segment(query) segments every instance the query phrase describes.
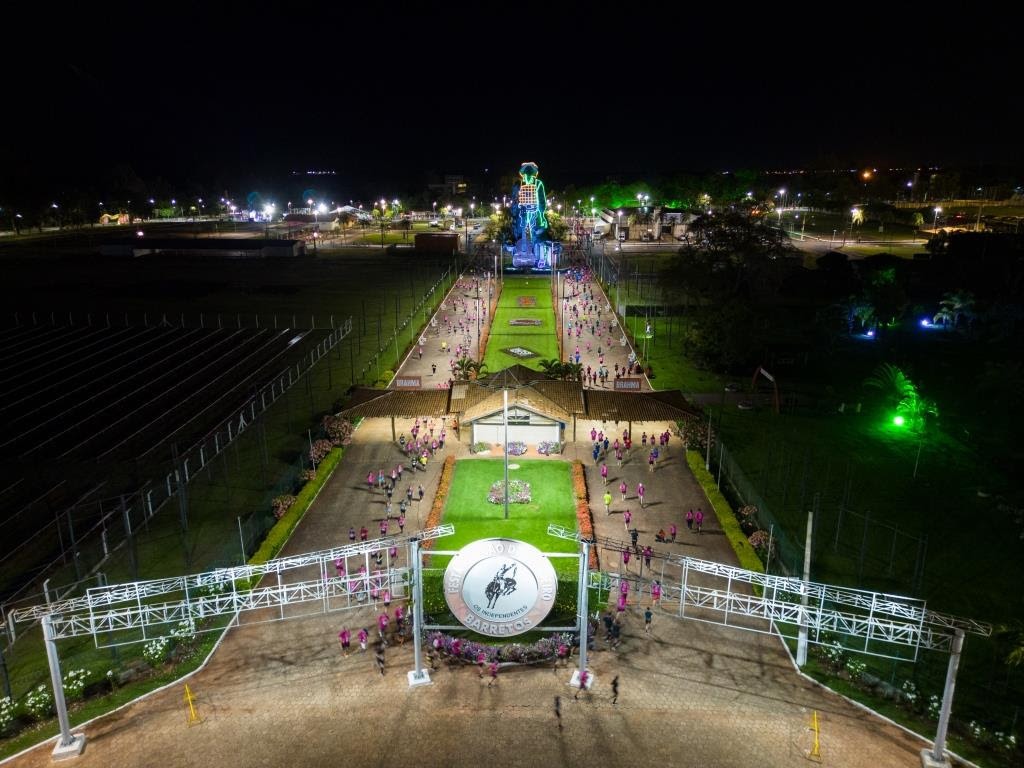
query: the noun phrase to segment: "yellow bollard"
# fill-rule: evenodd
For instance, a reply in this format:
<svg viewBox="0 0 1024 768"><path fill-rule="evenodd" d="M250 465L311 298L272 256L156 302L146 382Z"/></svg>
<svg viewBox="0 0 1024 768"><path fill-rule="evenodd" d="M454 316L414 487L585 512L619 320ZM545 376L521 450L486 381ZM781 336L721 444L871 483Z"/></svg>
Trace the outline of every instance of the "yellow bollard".
<svg viewBox="0 0 1024 768"><path fill-rule="evenodd" d="M188 715L187 724L190 726L201 723L202 721L194 704L195 698L187 683L185 686L185 700L188 706Z"/></svg>
<svg viewBox="0 0 1024 768"><path fill-rule="evenodd" d="M817 712L813 710L811 725L809 729L813 732L813 740L811 748L807 754L808 758L816 762L822 762L820 751L820 729Z"/></svg>

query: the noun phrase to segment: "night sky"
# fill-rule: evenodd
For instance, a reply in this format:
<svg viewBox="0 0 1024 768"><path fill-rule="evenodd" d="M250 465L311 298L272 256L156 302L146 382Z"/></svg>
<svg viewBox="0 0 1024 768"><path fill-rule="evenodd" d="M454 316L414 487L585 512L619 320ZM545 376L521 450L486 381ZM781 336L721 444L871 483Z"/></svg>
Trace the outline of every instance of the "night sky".
<svg viewBox="0 0 1024 768"><path fill-rule="evenodd" d="M3 59L7 78L0 197L10 199L25 193L56 194L69 187L103 189L111 175L127 169L144 179L209 187L286 183L291 170L334 169L337 195L368 196L420 188L430 174L461 173L480 181L510 173L525 159L537 160L549 185L581 184L613 177L624 181L678 172L746 168L956 165L1023 165L1019 58L1011 62L1013 23L993 19L896 18L890 9L842 8L847 17L828 19L825 6L761 8L770 19L710 18L646 7L549 15L483 4L461 10L436 4L412 13L395 5L340 8L234 6L232 12L176 5L153 9L91 6L81 14L19 19L7 27L9 39L20 28L38 49L20 53L9 45Z"/></svg>

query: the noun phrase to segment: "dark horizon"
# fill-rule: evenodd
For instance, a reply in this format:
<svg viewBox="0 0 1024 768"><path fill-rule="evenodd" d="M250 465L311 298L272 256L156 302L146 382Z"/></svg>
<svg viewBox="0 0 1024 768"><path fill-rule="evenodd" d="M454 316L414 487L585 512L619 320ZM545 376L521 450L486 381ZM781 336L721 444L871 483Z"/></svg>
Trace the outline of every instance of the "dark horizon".
<svg viewBox="0 0 1024 768"><path fill-rule="evenodd" d="M553 187L706 171L847 167L998 167L1017 174L1024 165L1018 98L1004 80L1011 63L1009 32L998 29L968 38L951 24L886 20L886 35L860 28L844 34L794 26L776 35L687 20L677 38L669 21L656 37L613 29L599 18L545 18L545 39L518 52L515 35L475 16L438 24L428 13L405 11L374 35L372 21L348 15L324 18L322 37L291 39L257 16L141 16L135 10L125 20L55 33L48 55L39 62L11 61L18 83L2 148L2 200L54 196L70 188L102 192L125 175L183 190L286 184L292 171L329 168L338 194L366 198L412 189L428 174L462 174L474 180L511 174L522 160L533 159ZM811 44L824 34L827 45Z"/></svg>

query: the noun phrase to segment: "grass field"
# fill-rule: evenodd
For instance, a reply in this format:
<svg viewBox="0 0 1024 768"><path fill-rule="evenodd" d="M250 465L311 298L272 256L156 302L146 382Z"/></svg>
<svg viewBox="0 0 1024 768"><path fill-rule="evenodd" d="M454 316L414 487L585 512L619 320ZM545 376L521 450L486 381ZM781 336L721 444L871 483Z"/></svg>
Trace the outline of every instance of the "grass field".
<svg viewBox="0 0 1024 768"><path fill-rule="evenodd" d="M510 467L509 480L523 480L531 485L531 502L509 504L509 520L504 519L504 504L491 504L487 497L492 484L504 478L503 459L464 459L457 462L442 521L454 524L455 534L437 541L437 550L456 550L478 539L499 537L512 538L532 544L544 552L577 553L577 542L549 536L546 532L549 524L555 523L575 531L576 525L570 466L567 462L544 460L516 460L517 470ZM561 624L572 621L575 608L578 559L573 558L551 558L559 583L555 607L549 619ZM428 612L443 623L455 620L447 610L442 593L441 578L450 556L433 556L424 577L424 602ZM516 638L518 642L531 642L545 635L541 632L532 632ZM492 638L459 631L461 635L483 642L493 642Z"/></svg>
<svg viewBox="0 0 1024 768"><path fill-rule="evenodd" d="M504 504L493 504L486 500L491 484L504 478L503 459L474 459L457 461L450 492L446 504L443 521L455 525L455 534L438 542L438 548L457 549L480 538L503 537L518 539L533 544L543 551L576 552L578 548L574 542L551 537L545 533L550 522L575 530L575 511L571 483L571 471L568 462L545 460L515 460L511 462L520 468L509 471L509 478L530 483L532 498L528 504L509 504L509 520L504 520ZM575 571L575 560L553 560L557 570Z"/></svg>
<svg viewBox="0 0 1024 768"><path fill-rule="evenodd" d="M518 363L540 371L539 361L546 359L559 359L550 283L545 277L506 277L497 309L493 318L484 361L489 372L497 371ZM534 352L536 356L522 359L501 350L513 347L521 347ZM536 326L512 326L509 321L521 319L539 320L541 324ZM533 302L533 306L520 306L521 302Z"/></svg>
<svg viewBox="0 0 1024 768"><path fill-rule="evenodd" d="M371 382L393 367L451 283L447 282L417 311L416 304L449 264L405 255L352 251L306 259L245 261L164 259L112 260L52 257L3 260L10 311L101 312L179 316L185 312L187 324L198 321L198 316L246 314L247 326L257 312L264 316L318 316L318 325L331 315L356 318L352 337L318 363L311 375L271 406L260 427L248 429L202 473L192 478L187 499L188 531L182 532L176 499L134 533L134 548L120 545L125 533L116 525L106 532L111 551L105 560L100 536L85 541L76 529L82 571L98 566L112 583L189 573L240 563L242 534L249 555L273 521L269 502L276 495L294 493L311 433L315 439L321 416L337 407L352 382ZM48 680L44 649L37 630L25 630L5 655L15 697ZM61 643L64 668L87 668L95 678L141 654L141 646L125 647L117 659L84 640ZM50 589L58 589L76 580L71 557L52 575ZM57 461L39 463L39 472L67 473L71 468ZM396 305L401 319L412 315L412 321L394 339ZM140 467L130 465L142 481L150 476ZM42 602L42 595L28 596L28 602ZM94 577L84 586L96 586Z"/></svg>

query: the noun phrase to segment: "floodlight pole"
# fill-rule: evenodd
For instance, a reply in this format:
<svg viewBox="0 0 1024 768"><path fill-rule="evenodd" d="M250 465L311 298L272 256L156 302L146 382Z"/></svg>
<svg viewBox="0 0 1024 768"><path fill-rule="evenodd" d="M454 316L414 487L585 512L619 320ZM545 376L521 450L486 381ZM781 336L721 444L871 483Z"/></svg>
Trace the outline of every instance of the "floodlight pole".
<svg viewBox="0 0 1024 768"><path fill-rule="evenodd" d="M429 684L431 683L428 670L423 669L421 652L422 604L422 566L420 552L420 542L417 537L410 542L410 551L413 567L413 583L412 588L414 669L407 673L408 682L410 687Z"/></svg>
<svg viewBox="0 0 1024 768"><path fill-rule="evenodd" d="M937 731L932 751L922 750L922 764L928 768L932 766L950 766L944 755L947 731L949 722L956 676L964 641L964 630L957 627L952 641L951 652L940 711Z"/></svg>
<svg viewBox="0 0 1024 768"><path fill-rule="evenodd" d="M801 607L796 662L799 667L805 666L807 661L808 647L808 624L807 620L808 594L808 583L810 579L812 537L813 533L813 523L814 509L808 511L808 517L804 558L803 581L801 585Z"/></svg>
<svg viewBox="0 0 1024 768"><path fill-rule="evenodd" d="M51 615L45 615L42 619L42 625L54 696L54 706L57 713L60 731L57 741L52 754L55 760L79 755L84 749L86 740L84 734L75 734L71 733L63 687L60 665L55 640Z"/></svg>
<svg viewBox="0 0 1024 768"><path fill-rule="evenodd" d="M710 462L711 440L712 413L709 408L709 418L706 442L707 443L706 450L706 456L705 469L710 471Z"/></svg>
<svg viewBox="0 0 1024 768"><path fill-rule="evenodd" d="M580 629L579 678L580 680L587 666L588 635L589 631L588 598L589 562L590 541L582 540L582 553L579 571L580 576L579 595L578 601L580 621Z"/></svg>

